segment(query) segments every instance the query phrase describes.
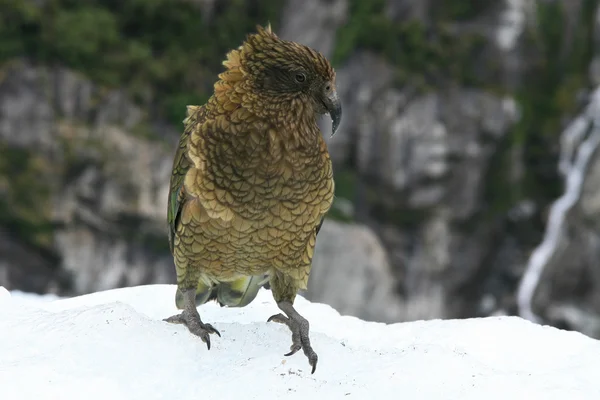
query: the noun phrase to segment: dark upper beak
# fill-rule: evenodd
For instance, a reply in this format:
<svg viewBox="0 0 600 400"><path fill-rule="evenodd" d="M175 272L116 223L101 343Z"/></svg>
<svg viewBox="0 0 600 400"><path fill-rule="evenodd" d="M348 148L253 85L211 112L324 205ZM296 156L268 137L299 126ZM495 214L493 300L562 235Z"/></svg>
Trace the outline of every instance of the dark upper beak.
<svg viewBox="0 0 600 400"><path fill-rule="evenodd" d="M342 115L342 111L341 102L339 98L336 90L332 90L332 91L328 93L326 97L325 104L326 108L329 113L332 120L332 129L331 138L335 134L340 124Z"/></svg>

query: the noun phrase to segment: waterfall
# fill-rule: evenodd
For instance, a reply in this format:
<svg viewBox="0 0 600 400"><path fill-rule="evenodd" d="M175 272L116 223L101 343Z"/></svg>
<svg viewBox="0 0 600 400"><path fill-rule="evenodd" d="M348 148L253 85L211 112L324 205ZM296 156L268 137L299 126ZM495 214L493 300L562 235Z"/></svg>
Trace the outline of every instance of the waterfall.
<svg viewBox="0 0 600 400"><path fill-rule="evenodd" d="M532 300L545 267L553 255L559 242L563 227L566 214L579 199L584 178L591 157L600 144L600 86L592 94L588 106L565 130L561 136L561 150L558 170L565 180L565 190L562 196L552 204L543 241L533 252L528 262L518 290L517 297L519 313L522 317L535 322L541 322L532 309Z"/></svg>

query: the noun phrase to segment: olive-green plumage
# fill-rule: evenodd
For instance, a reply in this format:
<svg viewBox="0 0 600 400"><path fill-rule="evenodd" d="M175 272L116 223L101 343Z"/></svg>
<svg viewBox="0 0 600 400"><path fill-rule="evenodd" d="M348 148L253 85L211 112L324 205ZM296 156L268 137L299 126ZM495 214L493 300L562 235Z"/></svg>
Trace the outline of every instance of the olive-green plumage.
<svg viewBox="0 0 600 400"><path fill-rule="evenodd" d="M302 348L315 369L317 358L308 341L308 323L291 306L299 289L306 289L318 230L332 203L334 190L332 167L327 148L317 124L318 114L331 113L335 132L341 116L341 108L335 89L335 71L322 55L306 46L280 39L269 28L258 27L258 32L249 36L239 48L229 52L223 64L226 68L214 86L214 93L204 106L188 106L184 130L175 155L168 202L169 241L176 267L178 288L175 303L184 312L166 320L185 324L210 345L209 333L219 333L211 325L202 323L194 307L211 299L231 307L245 306L253 300L261 286L269 282L275 300L288 317L280 313L269 320L287 324L293 332L298 331L290 355Z"/></svg>

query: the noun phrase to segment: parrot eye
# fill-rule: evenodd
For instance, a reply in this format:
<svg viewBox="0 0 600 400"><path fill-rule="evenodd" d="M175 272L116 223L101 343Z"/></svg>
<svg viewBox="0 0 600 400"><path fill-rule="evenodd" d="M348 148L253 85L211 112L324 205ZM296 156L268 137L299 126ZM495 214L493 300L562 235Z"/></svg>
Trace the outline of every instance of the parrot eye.
<svg viewBox="0 0 600 400"><path fill-rule="evenodd" d="M295 76L295 80L300 83L301 83L305 82L306 78L305 74L301 73L297 73Z"/></svg>

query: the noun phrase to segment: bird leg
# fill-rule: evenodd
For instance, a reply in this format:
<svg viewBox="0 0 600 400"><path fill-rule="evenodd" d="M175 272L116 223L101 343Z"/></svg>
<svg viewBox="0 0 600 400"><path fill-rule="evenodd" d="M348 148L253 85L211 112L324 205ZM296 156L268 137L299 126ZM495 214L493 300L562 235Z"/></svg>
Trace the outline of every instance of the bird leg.
<svg viewBox="0 0 600 400"><path fill-rule="evenodd" d="M214 333L221 337L220 332L210 324L203 323L198 312L195 301L196 289L192 288L183 291L184 303L184 310L179 314L174 315L163 320L167 322L177 324L182 324L186 325L190 332L195 335L200 337L202 341L206 343L209 351L211 346L210 339L210 334Z"/></svg>
<svg viewBox="0 0 600 400"><path fill-rule="evenodd" d="M295 310L291 302L287 301L281 301L277 303L279 308L287 314L287 316L280 313L272 316L268 319L268 322L276 322L284 324L288 326L292 333L292 344L290 347L290 352L285 354L285 356L291 356L301 349L307 357L312 368L311 374L315 372L318 359L317 355L311 347L309 336L309 322Z"/></svg>

